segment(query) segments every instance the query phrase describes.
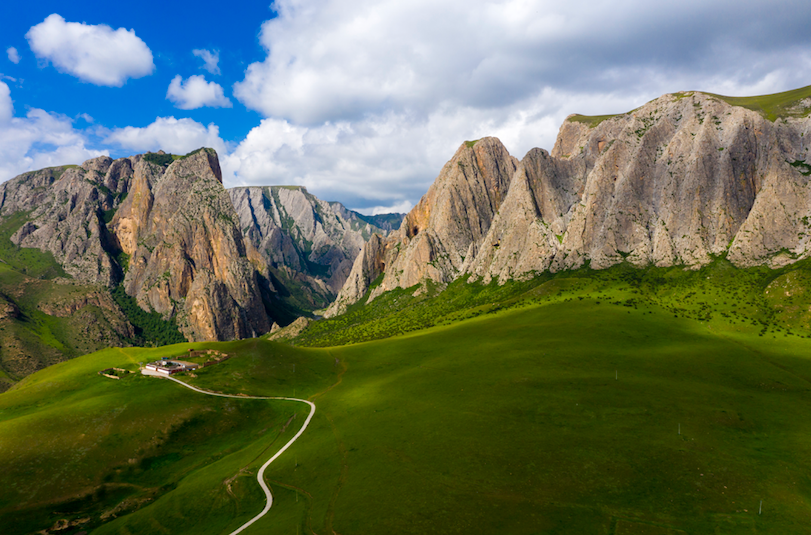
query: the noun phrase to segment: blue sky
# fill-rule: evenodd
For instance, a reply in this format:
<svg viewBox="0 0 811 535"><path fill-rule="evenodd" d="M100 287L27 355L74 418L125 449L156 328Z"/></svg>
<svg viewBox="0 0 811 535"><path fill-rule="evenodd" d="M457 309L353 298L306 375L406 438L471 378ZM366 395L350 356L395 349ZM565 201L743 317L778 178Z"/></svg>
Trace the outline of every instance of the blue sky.
<svg viewBox="0 0 811 535"><path fill-rule="evenodd" d="M227 88L241 79L249 63L262 60L265 54L258 40L261 23L274 15L268 2L239 2L239 9L222 9L223 3L141 1L136 4L94 1L70 2L41 1L33 2L14 2L2 8L3 15L0 19L0 35L6 36L1 45L4 52L9 47L16 47L20 57L19 64L4 61L0 70L4 75L16 78L18 82L7 82L14 90L13 99L20 112L29 107L51 110L73 117L88 113L99 123L111 128L150 123L157 116L181 116L173 104L166 99L167 86L177 73L185 77L201 74ZM154 57L155 70L152 75L128 81L121 87L98 86L59 72L52 66L44 67L29 47L25 36L29 29L56 12L68 21L130 29L150 48ZM232 110L204 108L181 113L203 123L216 122L224 139L241 140L262 117L256 112L237 104ZM221 75L213 76L202 69L204 61L192 54L193 49L219 50Z"/></svg>
<svg viewBox="0 0 811 535"><path fill-rule="evenodd" d="M302 184L319 196L370 213L393 209L403 211L415 204L462 141L495 134L519 158L534 146L551 149L560 123L570 113L598 114L627 111L666 92L698 89L733 95L761 94L811 85L810 3L791 0L766 3L726 0L667 3L636 0L551 2L544 0L351 0L281 0L271 3L141 2L124 6L108 2L7 2L0 10L0 182L29 169L80 161L101 153L117 157L152 150L187 152L205 144L219 150L226 185Z"/></svg>

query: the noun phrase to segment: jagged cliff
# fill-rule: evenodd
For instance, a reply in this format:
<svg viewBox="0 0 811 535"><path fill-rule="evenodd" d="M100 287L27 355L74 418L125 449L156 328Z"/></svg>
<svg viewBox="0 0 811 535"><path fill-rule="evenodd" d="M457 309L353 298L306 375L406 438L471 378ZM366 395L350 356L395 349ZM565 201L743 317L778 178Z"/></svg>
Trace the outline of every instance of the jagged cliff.
<svg viewBox="0 0 811 535"><path fill-rule="evenodd" d="M282 186L224 189L217 155L212 149L201 149L181 157L160 152L117 159L100 157L75 165L45 169L24 174L0 185L0 228L14 227L8 239L17 247L37 249L52 256L65 273L81 283L112 288L121 285L142 309L175 319L183 334L190 340L226 340L254 336L268 331L274 321L286 325L299 314L328 305L343 285L362 246L373 234L386 235L403 217L397 214L369 217L353 212L339 203L321 201L302 188Z"/></svg>
<svg viewBox="0 0 811 535"><path fill-rule="evenodd" d="M766 99L736 99L696 92L667 94L627 114L601 117L570 116L563 125L551 153L533 148L499 184L498 202L494 202L492 181L481 174L481 182L466 199L452 192L465 181L452 173L466 155L493 152L501 144L491 138L460 148L418 206L408 214L402 230L387 241L371 241L356 262L348 280L328 314L337 314L369 292L371 298L393 287L409 287L428 279L442 284L468 273L475 280L525 278L544 270L559 271L588 265L600 269L624 261L640 265L697 267L710 261L713 256L724 255L738 266L781 266L807 256L811 221L811 166L806 163L811 140L804 137L811 127L811 99L806 96L792 101L791 96ZM469 233L470 219L457 214L474 214L480 234ZM495 159L507 174L510 158L505 153ZM465 239L445 239L461 226ZM779 109L764 109L763 102L780 102ZM419 234L428 236L420 246L414 243ZM453 212L443 209L439 206L454 206Z"/></svg>
<svg viewBox="0 0 811 535"><path fill-rule="evenodd" d="M510 181L518 163L496 138L486 138L475 142L464 143L442 170L439 176L419 202L404 219L399 230L386 239L373 238L366 245L362 254L357 258L345 285L327 312L327 316L338 314L348 305L360 299L375 281L370 298L397 287L410 287L427 278L442 283L451 282L469 259L477 254L479 244L487 232L509 188Z"/></svg>
<svg viewBox="0 0 811 535"><path fill-rule="evenodd" d="M238 227L238 217L223 186L217 156L212 149L201 149L181 158L163 154L141 155L115 160L102 156L82 164L27 173L0 185L0 217L24 214L27 220L10 238L15 245L51 253L64 270L78 281L112 286L121 283L142 308L176 318L184 335L191 340L220 340L246 337L269 330L270 322L263 305L261 282ZM261 258L254 252L254 262L261 265Z"/></svg>
<svg viewBox="0 0 811 535"><path fill-rule="evenodd" d="M204 149L168 164L165 170L136 156L130 192L113 218L110 227L128 261L129 266L123 283L128 294L135 296L142 308L151 308L164 314L176 314L183 333L192 340L223 340L248 337L268 331L270 323L263 305L259 280L238 226L238 217L224 188L218 160L213 150Z"/></svg>
<svg viewBox="0 0 811 535"><path fill-rule="evenodd" d="M271 186L267 187L239 187L228 190L239 219L239 224L245 240L257 250L265 263L282 284L297 285L305 295L311 306L322 307L330 303L346 281L355 259L368 239L374 234L384 235L402 219L401 215L393 214L381 223L385 228L372 224L376 219L368 218L347 209L339 203L322 201L309 193L305 188L296 186Z"/></svg>

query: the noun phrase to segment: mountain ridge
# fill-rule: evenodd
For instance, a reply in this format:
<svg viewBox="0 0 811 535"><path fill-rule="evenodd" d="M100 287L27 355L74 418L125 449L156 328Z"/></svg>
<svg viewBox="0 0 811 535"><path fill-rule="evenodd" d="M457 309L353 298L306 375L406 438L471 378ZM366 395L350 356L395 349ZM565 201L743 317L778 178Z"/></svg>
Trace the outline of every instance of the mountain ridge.
<svg viewBox="0 0 811 535"><path fill-rule="evenodd" d="M418 255L412 236L402 229L383 243L368 243L327 316L338 315L354 302L373 299L389 289L410 287L428 280L443 285L465 274L482 281L528 278L539 272L575 269L587 264L598 269L626 261L639 265L699 267L724 254L737 266L767 265L777 267L807 256L811 207L806 158L810 147L805 135L811 128L811 86L785 94L730 99L748 106L732 105L729 98L698 92L669 93L625 114L591 117L572 115L563 122L552 152L533 148L516 166L491 221L482 220L482 235L465 243L443 242L441 247L423 247ZM493 137L462 144L431 187L449 180L458 186L465 181L458 173L452 177L447 169L481 144L504 147ZM405 219L410 224L421 221L440 201L427 193ZM490 198L481 192L456 209L467 214L490 204ZM436 219L427 229L429 235L446 233L457 222L451 217Z"/></svg>

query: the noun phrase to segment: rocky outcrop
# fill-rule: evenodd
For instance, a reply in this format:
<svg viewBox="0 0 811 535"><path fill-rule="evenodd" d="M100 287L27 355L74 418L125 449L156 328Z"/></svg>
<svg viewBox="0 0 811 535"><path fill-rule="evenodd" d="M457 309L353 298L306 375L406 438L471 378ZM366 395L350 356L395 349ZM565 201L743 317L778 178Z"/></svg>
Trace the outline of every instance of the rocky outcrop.
<svg viewBox="0 0 811 535"><path fill-rule="evenodd" d="M268 340L275 341L282 341L294 338L300 334L309 326L312 321L311 319L304 317L299 317L294 322L287 326L276 330L268 336Z"/></svg>
<svg viewBox="0 0 811 535"><path fill-rule="evenodd" d="M99 157L80 166L65 166L27 173L0 185L0 217L20 212L28 213L28 220L11 238L12 242L22 247L35 248L52 253L67 273L81 281L110 285L121 277L120 269L108 254L115 248L104 221L119 205L128 192L132 169L127 159L115 163L108 157Z"/></svg>
<svg viewBox="0 0 811 535"><path fill-rule="evenodd" d="M811 127L806 108L771 122L765 115L714 95L692 92L665 95L625 115L595 118L570 115L562 127L551 154L537 148L529 152L510 175L507 155L492 158L507 175L499 181L487 180L487 172L475 177L481 183L464 198L455 193L459 178L451 178L451 168L463 169L460 157L470 148L462 146L418 206L407 216L400 232L385 242L367 244L329 314L335 315L368 293L370 298L395 287L409 287L427 279L444 283L469 273L472 280L527 278L538 272L574 269L587 264L598 270L624 261L639 265L698 267L723 254L738 266L765 265L776 267L808 256L811 233L811 165L806 164L811 141L805 137ZM487 140L487 147L499 146L497 140ZM372 284L382 275L379 286ZM432 217L440 209L442 217Z"/></svg>
<svg viewBox="0 0 811 535"><path fill-rule="evenodd" d="M363 254L357 258L347 282L327 312L328 317L341 313L347 305L360 299L378 277L383 276L371 291L372 299L381 293L398 287L407 288L429 279L440 284L448 283L458 276L466 262L478 253L481 244L507 192L518 163L496 138L485 138L476 142L466 142L459 148L454 156L444 167L436 181L403 221L399 230L384 241L372 240L367 244Z"/></svg>
<svg viewBox="0 0 811 535"><path fill-rule="evenodd" d="M110 226L124 254L129 257L128 268L123 283L128 294L134 296L142 308L155 310L167 316L176 315L182 332L191 340L223 340L250 337L267 331L270 326L262 301L255 267L250 261L238 224L238 217L223 186L218 159L213 150L203 149L171 163L165 168L141 158L136 158L130 193L115 214Z"/></svg>
<svg viewBox="0 0 811 535"><path fill-rule="evenodd" d="M266 265L283 273L286 281L298 284L308 295L311 304L323 306L331 301L346 281L354 261L366 242L374 235L388 235L388 229L371 224L369 218L347 209L339 203L323 201L308 193L305 188L293 186L272 186L268 187L239 187L228 190L238 216L244 239L256 249ZM389 228L403 218L398 213L371 218Z"/></svg>
<svg viewBox="0 0 811 535"><path fill-rule="evenodd" d="M270 323L263 302L258 271L262 261L244 242L230 198L222 185L221 173L216 153L210 149L201 149L181 158L159 153L112 160L108 157L95 158L79 166L68 166L27 173L0 185L0 218L24 216L25 221L10 239L16 244L52 253L56 261L76 280L110 287L120 283L144 310L156 310L166 317L176 317L183 333L189 340L223 340L247 337L266 332Z"/></svg>

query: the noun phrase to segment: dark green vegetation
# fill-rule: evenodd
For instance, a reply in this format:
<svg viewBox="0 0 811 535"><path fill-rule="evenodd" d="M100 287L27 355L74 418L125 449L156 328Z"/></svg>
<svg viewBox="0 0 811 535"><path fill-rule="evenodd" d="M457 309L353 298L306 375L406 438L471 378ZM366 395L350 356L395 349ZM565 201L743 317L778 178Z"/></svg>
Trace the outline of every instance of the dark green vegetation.
<svg viewBox="0 0 811 535"><path fill-rule="evenodd" d="M441 293L430 283L421 295L413 297L419 287L389 291L366 305L354 304L344 315L314 323L295 340L296 345L326 346L374 340L517 306L589 299L598 303L635 309L654 308L675 316L704 321L714 320L739 328L755 328L763 336L811 336L811 314L807 305L811 300L811 259L774 270L765 267L737 269L724 259L720 259L694 272L680 267L639 269L625 263L603 270L583 269L552 274L545 273L525 282L510 281L500 287L496 282L486 285L457 280Z"/></svg>
<svg viewBox="0 0 811 535"><path fill-rule="evenodd" d="M148 152L144 155L143 159L148 162L152 163L159 166L165 167L172 163L175 159L172 154L164 154Z"/></svg>
<svg viewBox="0 0 811 535"><path fill-rule="evenodd" d="M103 295L108 289L75 283L64 271L51 254L31 248L21 248L11 243L10 238L28 219L28 213L18 212L0 221L0 392L4 390L23 377L46 366L112 345L163 345L185 341L174 321L164 321L158 313L146 313L119 287L112 292L113 301ZM122 335L124 320L118 313L116 305L135 329L135 338L129 339Z"/></svg>
<svg viewBox="0 0 811 535"><path fill-rule="evenodd" d="M16 232L29 220L29 214L25 212L17 212L0 222L0 260L10 268L30 277L45 279L49 279L66 276L65 272L50 253L43 253L35 249L17 247L9 238Z"/></svg>
<svg viewBox="0 0 811 535"><path fill-rule="evenodd" d="M4 391L16 381L40 368L99 349L113 341L107 335L115 330L107 314L91 296L96 289L88 286L65 283L65 273L50 254L34 249L19 248L10 241L10 237L27 221L27 213L17 213L0 222L0 391ZM77 306L73 314L60 313L72 306ZM95 329L87 330L88 324L92 324Z"/></svg>
<svg viewBox="0 0 811 535"><path fill-rule="evenodd" d="M130 342L136 345L153 345L160 346L185 342L185 338L180 332L174 318L170 320L164 320L161 314L155 311L147 312L140 308L134 298L127 294L119 284L111 293L116 303L135 329L136 338Z"/></svg>
<svg viewBox="0 0 811 535"><path fill-rule="evenodd" d="M202 147L183 155L178 155L167 153L164 154L148 152L144 154L144 160L151 163L164 167L167 166L176 160L181 160L205 150L206 152L216 154L214 149Z"/></svg>

